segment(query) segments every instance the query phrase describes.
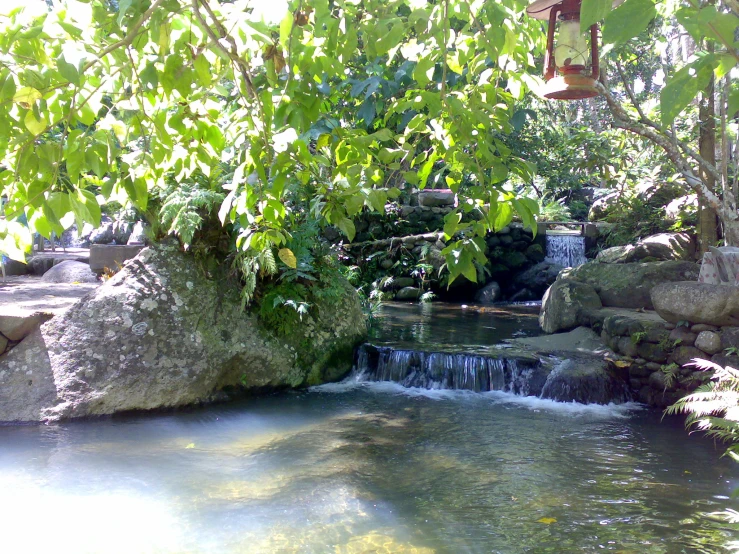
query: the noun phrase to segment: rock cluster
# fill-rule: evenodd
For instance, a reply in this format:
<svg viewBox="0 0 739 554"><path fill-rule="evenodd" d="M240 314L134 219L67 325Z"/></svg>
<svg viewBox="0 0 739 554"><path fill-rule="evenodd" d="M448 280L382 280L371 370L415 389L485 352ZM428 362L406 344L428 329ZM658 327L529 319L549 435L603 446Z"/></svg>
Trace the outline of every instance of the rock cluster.
<svg viewBox="0 0 739 554"><path fill-rule="evenodd" d="M242 311L239 286L222 275L209 274L191 258L173 245L145 249L110 280L86 296L64 314L50 319L0 359L0 421L40 421L187 405L217 399L230 390L254 390L296 387L338 379L351 369L353 347L366 336L366 325L358 298L352 287L343 280L336 281L343 294L313 307L293 333L281 338L265 327L255 315Z"/></svg>

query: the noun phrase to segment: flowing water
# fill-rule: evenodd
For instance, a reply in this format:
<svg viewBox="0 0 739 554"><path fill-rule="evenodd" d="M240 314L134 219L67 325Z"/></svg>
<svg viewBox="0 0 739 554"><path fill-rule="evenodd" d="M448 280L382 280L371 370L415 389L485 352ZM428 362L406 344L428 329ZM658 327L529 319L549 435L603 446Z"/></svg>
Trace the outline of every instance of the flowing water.
<svg viewBox="0 0 739 554"><path fill-rule="evenodd" d="M605 552L632 553L730 552L737 530L715 513L739 508L729 495L739 484L737 464L720 456L723 448L684 430L679 420L660 421L660 414L629 404L606 406L560 403L501 392L407 388L394 383L351 380L314 389L165 414L147 414L46 426L0 427L0 552L12 554L39 553L319 553L538 553ZM536 334L534 308L518 307L486 310L439 305L432 308L386 305L379 316L383 331L376 340L389 349L393 341L417 340L426 348L454 340L473 350L516 334Z"/></svg>
<svg viewBox="0 0 739 554"><path fill-rule="evenodd" d="M576 267L585 263L588 261L585 254L586 247L585 242L585 237L577 235L564 234L560 235L554 234L546 234L546 260L564 267Z"/></svg>
<svg viewBox="0 0 739 554"><path fill-rule="evenodd" d="M6 553L403 553L560 553L605 551L627 553L723 552L735 537L729 525L710 514L739 506L728 497L739 482L735 466L707 441L688 436L678 422L660 423L659 415L627 406L611 407L562 404L506 394L408 389L388 383L344 383L302 393L274 396L183 413L33 427L0 427L0 540Z"/></svg>

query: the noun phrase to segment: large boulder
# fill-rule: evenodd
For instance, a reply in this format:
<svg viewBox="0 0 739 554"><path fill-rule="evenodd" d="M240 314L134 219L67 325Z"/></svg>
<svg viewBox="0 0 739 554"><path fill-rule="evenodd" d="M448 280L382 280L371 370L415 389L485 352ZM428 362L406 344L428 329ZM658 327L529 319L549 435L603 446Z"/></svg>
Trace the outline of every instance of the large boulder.
<svg viewBox="0 0 739 554"><path fill-rule="evenodd" d="M91 271L89 264L77 261L69 260L65 260L53 266L43 274L40 281L51 283L93 283L98 281L98 276Z"/></svg>
<svg viewBox="0 0 739 554"><path fill-rule="evenodd" d="M697 280L699 272L699 266L695 263L684 261L664 261L660 262L608 264L595 262L590 262L560 274L559 279L565 278L588 284L596 290L603 305L609 307L632 308L642 308L653 309L653 304L650 295L653 288L661 283L683 281Z"/></svg>
<svg viewBox="0 0 739 554"><path fill-rule="evenodd" d="M71 307L67 312L48 321L0 360L0 421L50 421L68 418L179 406L213 400L232 390L262 390L309 385L339 378L351 369L353 347L366 336L366 324L357 295L349 283L337 276L332 293L319 296L301 322L279 336L255 314L241 308L240 286L212 269L210 274L175 245L144 249L137 257L127 262L119 273Z"/></svg>
<svg viewBox="0 0 739 554"><path fill-rule="evenodd" d="M562 279L556 281L546 292L542 301L542 306L539 318L540 327L547 333L554 333L571 329L579 326L589 321L588 311L596 310L602 307L601 301L595 289L586 283Z"/></svg>
<svg viewBox="0 0 739 554"><path fill-rule="evenodd" d="M634 245L616 246L602 250L596 257L596 261L603 263L628 263L637 262L648 259L652 261L671 260L692 260L695 255L695 244L693 238L688 233L663 233L643 238Z"/></svg>
<svg viewBox="0 0 739 554"><path fill-rule="evenodd" d="M692 323L700 323L718 326L739 326L739 287L695 282L673 282L660 284L652 290L651 298L655 309L660 316L667 321L674 323L685 321Z"/></svg>

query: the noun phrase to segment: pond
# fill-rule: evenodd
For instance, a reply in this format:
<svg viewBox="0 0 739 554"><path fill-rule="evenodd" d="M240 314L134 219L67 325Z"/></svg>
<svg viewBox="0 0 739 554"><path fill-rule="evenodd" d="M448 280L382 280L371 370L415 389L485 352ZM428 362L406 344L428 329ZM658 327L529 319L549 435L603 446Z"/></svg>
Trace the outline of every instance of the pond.
<svg viewBox="0 0 739 554"><path fill-rule="evenodd" d="M727 552L739 536L717 513L739 507L729 496L739 484L737 464L721 457L722 447L685 432L679 419L660 421L661 414L633 404L614 406L567 404L498 392L411 389L387 382L369 383L350 378L343 383L168 414L145 414L48 426L0 427L0 539L3 552L108 553L543 553L611 551L620 553ZM514 307L515 315L450 306L424 307L384 306L381 340L480 345L522 333L536 335L534 308Z"/></svg>

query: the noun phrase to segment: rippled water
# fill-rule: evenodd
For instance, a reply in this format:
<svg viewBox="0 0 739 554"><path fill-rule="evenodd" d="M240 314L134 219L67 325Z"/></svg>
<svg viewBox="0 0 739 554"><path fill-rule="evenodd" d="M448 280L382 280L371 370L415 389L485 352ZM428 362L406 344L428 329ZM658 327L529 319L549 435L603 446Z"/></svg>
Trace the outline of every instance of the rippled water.
<svg viewBox="0 0 739 554"><path fill-rule="evenodd" d="M722 552L735 537L730 526L709 514L739 505L727 497L739 483L737 470L710 442L686 435L679 422L660 423L658 414L628 406L611 407L562 404L498 393L410 390L389 383L345 384L324 386L308 392L274 396L184 413L84 422L55 426L0 428L0 551L11 553L35 552L290 553L471 553L610 552L633 553Z"/></svg>

